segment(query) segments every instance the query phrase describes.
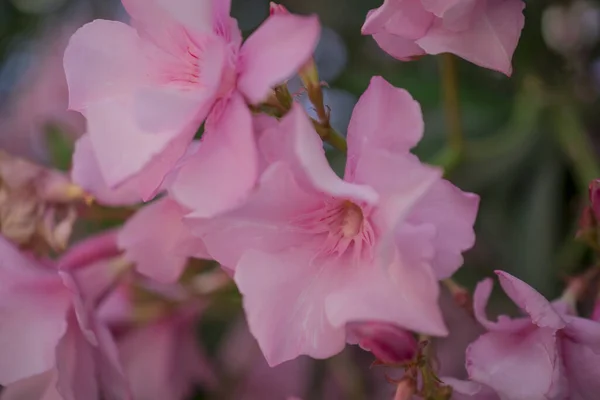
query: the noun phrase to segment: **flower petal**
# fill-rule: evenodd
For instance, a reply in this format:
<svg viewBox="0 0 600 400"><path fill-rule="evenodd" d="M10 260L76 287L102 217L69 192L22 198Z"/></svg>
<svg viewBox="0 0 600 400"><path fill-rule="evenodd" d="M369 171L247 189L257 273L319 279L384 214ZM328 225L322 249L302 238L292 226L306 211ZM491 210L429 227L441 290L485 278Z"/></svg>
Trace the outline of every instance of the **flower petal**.
<svg viewBox="0 0 600 400"><path fill-rule="evenodd" d="M554 330L546 328L535 329L527 334L514 334L502 332L490 332L481 336L478 340L471 344L467 350L467 367L471 380L490 386L503 398L514 400L545 399L550 394L555 372L560 363Z"/></svg>
<svg viewBox="0 0 600 400"><path fill-rule="evenodd" d="M298 185L288 166L282 163L276 163L266 170L261 177L257 185L257 189L253 191L244 205L219 217L208 219L197 219L189 216L187 223L192 229L193 233L204 241L211 256L223 265L231 269L235 268L244 252L251 250L264 251L272 253L276 253L292 246L304 243L312 239L310 233L297 231L289 226L289 222L298 216L312 211L322 203L322 198L306 192Z"/></svg>
<svg viewBox="0 0 600 400"><path fill-rule="evenodd" d="M109 187L115 187L125 182L129 179L136 179L135 185L141 197L146 200L152 197L156 192L167 174L185 152L195 133L195 126L189 126L184 132L168 131L152 134L141 130L134 120L133 98L122 97L95 103L87 108L87 112L89 136L103 177ZM129 150L124 154L124 148Z"/></svg>
<svg viewBox="0 0 600 400"><path fill-rule="evenodd" d="M269 17L246 41L242 47L240 55L240 76L238 82L238 88L251 103L256 104L264 100L272 87L293 76L311 56L318 42L320 30L317 17L313 16L306 17L289 14L277 14Z"/></svg>
<svg viewBox="0 0 600 400"><path fill-rule="evenodd" d="M174 282L179 278L187 262L190 257L210 258L207 253L201 240L193 237L182 221L186 211L170 198L163 198L143 208L127 221L119 234L119 247L125 250L125 257L136 264L136 268L139 272L160 282Z"/></svg>
<svg viewBox="0 0 600 400"><path fill-rule="evenodd" d="M328 275L330 269L313 261L314 252L291 248L288 252L277 254L269 254L253 251L246 252L242 257L236 269L235 280L244 298L244 306L251 332L258 342L270 366L274 366L303 354L320 359L329 357L341 351L345 344L345 327L333 327L325 315L325 299L330 289Z"/></svg>
<svg viewBox="0 0 600 400"><path fill-rule="evenodd" d="M140 202L141 198L136 188L126 184L113 189L109 188L101 172L89 135L87 133L77 140L73 157L73 165L71 173L71 177L73 181L94 197L94 201L104 205L115 206L123 206L135 204Z"/></svg>
<svg viewBox="0 0 600 400"><path fill-rule="evenodd" d="M408 217L407 220L414 224L434 224L437 232L434 242L436 253L432 266L439 280L452 276L463 263L462 252L471 248L475 242L475 234L473 228L479 204L479 196L463 192L447 180L438 180L417 204Z"/></svg>
<svg viewBox="0 0 600 400"><path fill-rule="evenodd" d="M85 112L86 107L91 103L105 99L129 93L139 86L147 82L150 65L146 62L142 51L144 44L134 29L125 24L119 22L102 20L95 20L79 29L71 38L64 57L64 65L69 91L69 108Z"/></svg>
<svg viewBox="0 0 600 400"><path fill-rule="evenodd" d="M565 322L548 301L548 300L526 283L507 273L502 271L496 271L502 286L507 295L523 310L531 317L533 323L540 327L546 327L554 329L561 329L565 327Z"/></svg>
<svg viewBox="0 0 600 400"><path fill-rule="evenodd" d="M217 123L208 125L203 136L202 142L197 151L180 169L169 191L177 201L191 210L196 217L211 217L240 205L246 198L254 187L258 174L258 157L253 129L252 118L250 112L239 95L234 95L225 109Z"/></svg>
<svg viewBox="0 0 600 400"><path fill-rule="evenodd" d="M436 23L423 38L419 39L416 43L429 54L438 54L448 52L453 53L480 66L498 71L510 76L512 72L511 60L524 25L524 17L522 12L525 6L524 2L520 0L497 1L479 2L477 6L479 10L474 11L477 15L473 15L470 29L454 32L444 27L441 20Z"/></svg>
<svg viewBox="0 0 600 400"><path fill-rule="evenodd" d="M349 161L347 167L347 171L355 166L363 150L368 147L388 150L391 152L406 153L421 140L424 130L424 123L420 105L412 97L406 90L394 87L381 77L377 76L372 78L369 86L359 100L354 109L348 130L348 155Z"/></svg>

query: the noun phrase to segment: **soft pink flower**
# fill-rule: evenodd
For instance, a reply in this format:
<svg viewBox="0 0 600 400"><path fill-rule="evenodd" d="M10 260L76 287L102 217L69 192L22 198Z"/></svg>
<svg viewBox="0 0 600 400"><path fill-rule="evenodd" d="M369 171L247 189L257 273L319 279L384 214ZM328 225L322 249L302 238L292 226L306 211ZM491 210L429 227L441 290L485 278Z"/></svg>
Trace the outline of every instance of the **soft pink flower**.
<svg viewBox="0 0 600 400"><path fill-rule="evenodd" d="M268 129L261 134L260 144L263 154L271 163L262 176L256 190L242 207L213 220L190 220L193 232L203 239L210 254L222 264L235 270L235 280L242 293L250 327L270 364L274 365L303 354L318 358L328 357L342 350L346 339L345 325L350 322L375 321L392 323L407 329L435 335L446 335L446 331L437 302L439 290L436 275L443 276L459 267L461 262L460 253L473 245L472 223L477 209L477 196L465 194L440 178L440 171L423 165L409 151L420 139L424 127L419 106L406 91L394 88L381 78L375 78L355 109L348 135L348 162L344 181L336 176L327 163L321 141L301 107L296 103L277 129ZM446 254L446 259L438 261L437 254Z"/></svg>
<svg viewBox="0 0 600 400"><path fill-rule="evenodd" d="M453 53L478 65L511 75L512 70L511 59L518 42L524 23L523 9L526 4L521 0L384 0L384 4L369 13L362 29L363 34L372 35L382 49L397 59L404 60L427 54Z"/></svg>
<svg viewBox="0 0 600 400"><path fill-rule="evenodd" d="M475 293L475 312L478 319L489 331L469 346L467 353L467 369L473 385L480 384L491 387L500 397L513 400L544 399L594 399L600 388L599 376L600 354L600 323L563 313L563 307L549 302L540 294L525 283L507 273L498 271L500 282L505 292L528 316L514 319L502 316L495 322L488 321L485 315L485 307L492 289L492 281L488 279L479 284Z"/></svg>
<svg viewBox="0 0 600 400"><path fill-rule="evenodd" d="M183 218L186 213L185 209L169 197L164 197L144 207L127 221L119 234L119 247L125 251L125 257L136 265L137 271L161 282L173 282L178 279L187 263L190 257L205 259L211 258L201 240L193 236L183 222Z"/></svg>
<svg viewBox="0 0 600 400"><path fill-rule="evenodd" d="M210 114L205 127L203 142L190 166L182 169L172 191L183 205L196 204L198 213L210 215L237 204L254 185L257 174L257 161L250 114L245 102L259 103L267 97L272 87L289 77L308 59L318 39L319 29L317 18L288 15L273 15L242 44L241 34L234 19L229 16L230 0L193 1L187 0L122 0L132 19L132 26L112 21L97 20L81 28L72 38L65 55L65 67L70 93L70 107L82 112L87 118L90 140L102 174L108 186L114 188L135 177L140 183L135 187L144 199L152 197L164 178L184 153L201 123Z"/></svg>
<svg viewBox="0 0 600 400"><path fill-rule="evenodd" d="M108 400L129 399L126 382L119 363L115 345L105 326L97 320L93 308L97 298L105 289L106 280L83 281L88 274L79 274L82 270L70 272L56 270L21 253L0 236L0 299L0 316L3 322L0 331L0 344L4 362L0 364L0 383L9 387L2 395L2 400L28 398L75 400L82 399L99 399L101 394ZM108 270L106 264L95 264L104 271Z"/></svg>

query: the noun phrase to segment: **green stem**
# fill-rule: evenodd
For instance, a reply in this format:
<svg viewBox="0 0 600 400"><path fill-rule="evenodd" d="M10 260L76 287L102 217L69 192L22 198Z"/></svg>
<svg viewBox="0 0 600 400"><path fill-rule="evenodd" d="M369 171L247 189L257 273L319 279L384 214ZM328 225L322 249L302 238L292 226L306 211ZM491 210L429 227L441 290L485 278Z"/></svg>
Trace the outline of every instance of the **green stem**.
<svg viewBox="0 0 600 400"><path fill-rule="evenodd" d="M317 132L323 141L328 143L338 150L345 154L347 151L347 143L345 138L331 127L329 124L325 125L317 121L313 120L313 124Z"/></svg>
<svg viewBox="0 0 600 400"><path fill-rule="evenodd" d="M453 169L462 157L464 149L464 136L462 126L459 95L458 92L458 78L456 64L456 58L451 54L443 54L440 58L440 68L442 88L443 104L445 119L448 131L448 142L451 156L447 156L448 165L444 165L448 171Z"/></svg>
<svg viewBox="0 0 600 400"><path fill-rule="evenodd" d="M569 159L574 169L577 179L580 192L587 197L588 187L589 183L594 179L600 177L600 166L598 165L592 144L576 111L569 102L566 101L554 108L552 113L554 120L555 131L559 143Z"/></svg>

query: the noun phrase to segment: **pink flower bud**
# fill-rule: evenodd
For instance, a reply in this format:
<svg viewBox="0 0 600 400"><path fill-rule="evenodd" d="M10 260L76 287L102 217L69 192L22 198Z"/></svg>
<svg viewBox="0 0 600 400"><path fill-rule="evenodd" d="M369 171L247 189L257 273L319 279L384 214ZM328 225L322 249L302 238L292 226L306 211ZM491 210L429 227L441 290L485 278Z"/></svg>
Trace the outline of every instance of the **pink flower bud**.
<svg viewBox="0 0 600 400"><path fill-rule="evenodd" d="M278 4L274 2L271 2L270 5L270 15L283 14L289 14L289 12L285 6Z"/></svg>
<svg viewBox="0 0 600 400"><path fill-rule="evenodd" d="M413 359L418 349L418 343L411 333L394 325L385 323L373 322L354 324L349 328L351 333L356 337L359 346L364 349L371 352L378 360L386 364L399 364Z"/></svg>

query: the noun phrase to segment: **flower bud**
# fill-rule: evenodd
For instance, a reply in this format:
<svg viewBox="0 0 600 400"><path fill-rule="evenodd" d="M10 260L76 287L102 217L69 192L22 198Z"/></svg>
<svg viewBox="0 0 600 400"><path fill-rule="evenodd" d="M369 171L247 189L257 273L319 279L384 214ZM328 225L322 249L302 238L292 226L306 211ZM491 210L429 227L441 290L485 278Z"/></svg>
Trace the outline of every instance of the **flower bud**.
<svg viewBox="0 0 600 400"><path fill-rule="evenodd" d="M414 358L418 350L418 343L411 333L394 325L385 323L373 322L352 324L349 328L359 346L365 350L369 351L380 361L386 364L400 364L409 361Z"/></svg>
<svg viewBox="0 0 600 400"><path fill-rule="evenodd" d="M278 4L274 2L270 2L270 15L283 14L289 14L289 12L286 7L280 4Z"/></svg>

